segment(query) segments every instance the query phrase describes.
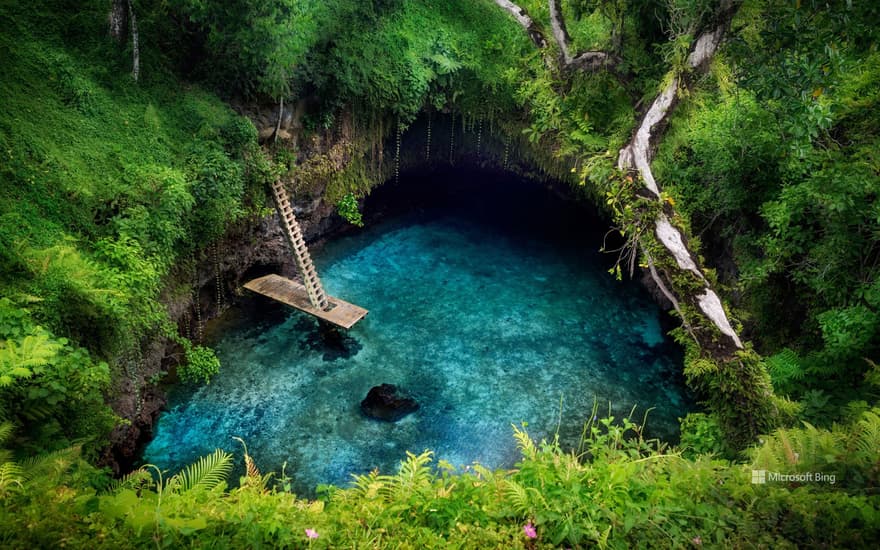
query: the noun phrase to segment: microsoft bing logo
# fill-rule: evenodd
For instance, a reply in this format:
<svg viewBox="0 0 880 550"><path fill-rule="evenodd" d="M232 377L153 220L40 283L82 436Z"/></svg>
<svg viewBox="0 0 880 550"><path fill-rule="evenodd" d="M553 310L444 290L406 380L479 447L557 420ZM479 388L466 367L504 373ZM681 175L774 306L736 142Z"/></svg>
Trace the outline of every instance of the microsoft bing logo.
<svg viewBox="0 0 880 550"><path fill-rule="evenodd" d="M798 484L809 483L825 483L833 485L836 483L836 475L820 472L781 473L776 471L758 470L752 470L751 484L765 484L769 482L798 483Z"/></svg>

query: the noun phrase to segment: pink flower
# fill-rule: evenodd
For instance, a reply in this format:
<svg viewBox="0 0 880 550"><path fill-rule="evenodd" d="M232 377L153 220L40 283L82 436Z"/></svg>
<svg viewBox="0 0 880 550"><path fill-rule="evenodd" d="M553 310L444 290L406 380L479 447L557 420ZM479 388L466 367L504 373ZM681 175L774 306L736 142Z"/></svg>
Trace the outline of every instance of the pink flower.
<svg viewBox="0 0 880 550"><path fill-rule="evenodd" d="M534 525L530 522L523 527L525 536L532 539L537 538L537 533Z"/></svg>
<svg viewBox="0 0 880 550"><path fill-rule="evenodd" d="M319 535L316 531L310 528L306 528L308 529L305 529L306 536L310 539L316 539L320 536Z"/></svg>
<svg viewBox="0 0 880 550"><path fill-rule="evenodd" d="M701 537L697 536L693 538L692 541L695 546L701 546L702 544L702 542Z"/></svg>

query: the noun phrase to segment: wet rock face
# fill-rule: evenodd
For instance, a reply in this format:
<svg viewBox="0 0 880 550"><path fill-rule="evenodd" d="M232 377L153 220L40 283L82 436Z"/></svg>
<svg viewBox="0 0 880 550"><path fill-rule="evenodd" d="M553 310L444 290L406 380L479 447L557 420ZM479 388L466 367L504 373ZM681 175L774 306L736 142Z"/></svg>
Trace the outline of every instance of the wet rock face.
<svg viewBox="0 0 880 550"><path fill-rule="evenodd" d="M395 422L407 415L418 410L419 405L411 396L393 384L381 384L370 389L366 397L361 403L361 409L368 417L389 422Z"/></svg>

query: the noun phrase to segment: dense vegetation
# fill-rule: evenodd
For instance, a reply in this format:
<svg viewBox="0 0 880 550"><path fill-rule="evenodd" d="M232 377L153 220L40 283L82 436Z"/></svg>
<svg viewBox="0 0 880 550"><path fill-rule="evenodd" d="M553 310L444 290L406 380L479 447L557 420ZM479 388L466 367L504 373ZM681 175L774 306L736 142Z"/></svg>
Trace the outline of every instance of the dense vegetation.
<svg viewBox="0 0 880 550"><path fill-rule="evenodd" d="M777 432L751 454L750 465L736 465L704 455L664 451L640 438L639 427L626 418L621 424L607 418L586 426L581 448L567 453L552 442L536 445L523 430L514 430L524 457L514 470L492 472L477 463L460 470L443 460L433 463L431 452L407 456L396 475L367 474L356 478L351 488L319 487L321 498L309 502L292 495L285 474L262 476L257 463L244 449L246 472L237 488L227 491L225 480L232 469L232 456L219 450L173 476L142 470L109 485L70 452L61 452L25 464L19 472L4 467L1 518L5 546L28 548L53 546L59 542L92 548L169 547L240 548L244 547L543 548L559 546L642 547L790 547L794 544L813 546L867 547L877 539L880 516L875 495L865 494L864 485L877 482L876 451L880 436L876 414L854 425L828 432L810 427ZM752 484L753 468L777 468L784 465L793 474L823 471L822 482ZM10 474L26 480L20 487L8 483ZM789 457L795 448L803 450L796 465Z"/></svg>
<svg viewBox="0 0 880 550"><path fill-rule="evenodd" d="M256 190L270 167L256 145L256 129L213 96L196 88L185 89L165 70L135 85L128 76L125 57L105 39L105 5L97 2L74 11L74 24L54 12L62 6L46 7L34 14L27 6L3 5L4 21L12 25L1 34L4 109L0 119L0 136L4 157L0 195L0 238L3 242L0 281L4 290L0 305L2 417L15 421L22 444L37 449L56 448L84 438L92 439L89 450L101 445L114 420L101 401L112 379L137 366L140 344L160 333L174 334L157 295L173 265L187 261L195 249L222 234L226 226L261 204L262 196L247 197L245 189Z"/></svg>
<svg viewBox="0 0 880 550"><path fill-rule="evenodd" d="M609 51L616 60L613 70L580 71L564 66L552 44L541 50L508 13L490 0L399 0L302 2L298 0L130 2L44 0L33 6L0 1L0 87L4 103L0 118L0 434L0 542L9 547L261 546L534 547L553 545L674 546L868 545L880 537L880 349L878 104L880 100L880 8L869 2L737 1L727 40L703 73L686 68L694 36L715 24L715 3L707 0L580 0L561 3L574 51ZM407 459L398 474L359 477L350 489L328 488L312 503L291 495L283 472L264 477L244 450L245 474L238 489L225 490L233 459L221 450L175 476L144 469L115 482L93 460L119 421L105 403L117 392L130 391L148 342L168 337L181 345L180 377L192 381L208 379L218 366L212 352L182 337L160 301L191 293L196 258L232 225L265 215L264 184L283 174L299 186L332 179L322 192L349 220L360 221L356 201L397 167L401 134L421 117L487 127L487 157L505 166L510 145L542 173L566 178L603 206L629 242L664 207L703 255L705 279L721 287L735 328L749 340L731 364L700 344L699 317L683 303L678 337L688 349L686 374L708 408L683 420L680 448L644 441L631 419L588 421L580 450L535 443L516 430L524 457L513 471L489 472L476 464L464 473L425 454ZM255 125L234 113L219 97L257 102L306 102L303 133L331 132L346 121L355 127L342 179L319 158L304 159L280 143L260 148ZM641 199L630 175L616 170L615 160L645 108L675 73L689 76L654 161L654 174L663 182L662 207ZM106 26L111 3L138 16L140 68L136 83L130 75L134 43L110 39ZM620 275L653 257L672 282L681 280L671 259L661 264L657 244L646 234L632 257L622 253ZM752 470L822 475L824 481L752 484ZM550 28L548 3L529 0L520 4L543 27Z"/></svg>

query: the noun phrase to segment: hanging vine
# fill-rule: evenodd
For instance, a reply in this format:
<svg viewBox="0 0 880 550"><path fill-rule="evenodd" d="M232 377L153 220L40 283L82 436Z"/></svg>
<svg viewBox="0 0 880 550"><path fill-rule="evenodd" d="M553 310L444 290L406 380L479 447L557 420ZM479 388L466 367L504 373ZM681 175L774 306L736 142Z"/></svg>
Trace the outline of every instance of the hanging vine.
<svg viewBox="0 0 880 550"><path fill-rule="evenodd" d="M450 131L449 158L449 164L454 164L454 144L455 122L455 113L451 112Z"/></svg>
<svg viewBox="0 0 880 550"><path fill-rule="evenodd" d="M394 173L395 183L399 183L400 165L401 135L402 137L402 124L398 118L396 130L395 160Z"/></svg>
<svg viewBox="0 0 880 550"><path fill-rule="evenodd" d="M200 303L198 269L194 251L191 260L193 267L193 306L196 317L196 326L195 335L198 343L202 342L203 328Z"/></svg>
<svg viewBox="0 0 880 550"><path fill-rule="evenodd" d="M189 312L185 312L182 316L182 322L183 326L182 328L183 336L187 338L192 338L191 315Z"/></svg>
<svg viewBox="0 0 880 550"><path fill-rule="evenodd" d="M143 351L140 346L135 346L125 352L120 360L120 364L123 366L131 391L134 392L135 400L135 418L142 412L144 402L144 388L139 381L139 375L144 364Z"/></svg>
<svg viewBox="0 0 880 550"><path fill-rule="evenodd" d="M222 310L223 293L222 290L222 275L220 261L220 246L219 242L215 242L213 247L214 255L215 276L216 298L217 309L218 313Z"/></svg>
<svg viewBox="0 0 880 550"><path fill-rule="evenodd" d="M482 115L478 118L477 129L477 136L476 153L478 157L481 155L481 147L483 128L483 119Z"/></svg>
<svg viewBox="0 0 880 550"><path fill-rule="evenodd" d="M427 116L427 126L426 143L426 147L425 160L430 162L431 144L431 134L432 130L431 123L432 119L430 111L428 111Z"/></svg>

